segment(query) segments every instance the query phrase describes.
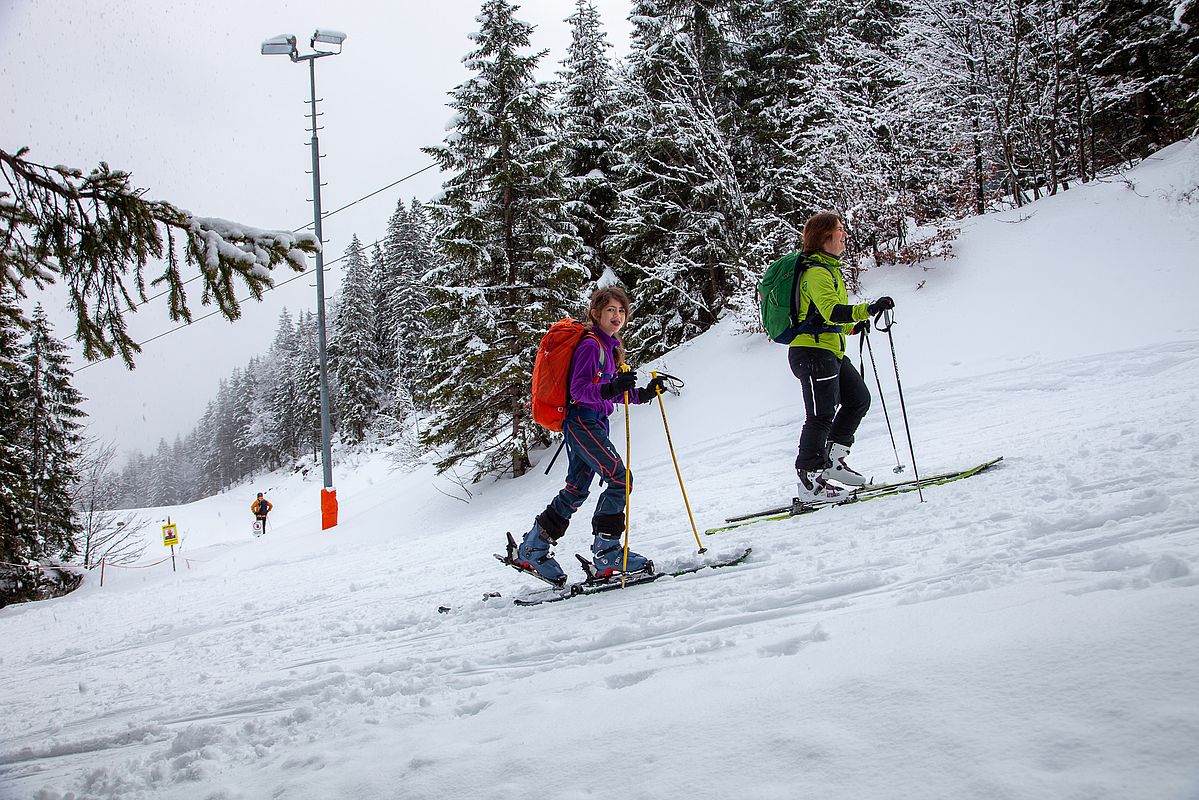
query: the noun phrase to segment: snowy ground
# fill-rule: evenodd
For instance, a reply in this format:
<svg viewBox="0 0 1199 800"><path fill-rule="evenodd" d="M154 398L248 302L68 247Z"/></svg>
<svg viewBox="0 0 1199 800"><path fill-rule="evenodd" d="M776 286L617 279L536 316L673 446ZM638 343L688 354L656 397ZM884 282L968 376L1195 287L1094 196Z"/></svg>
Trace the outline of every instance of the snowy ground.
<svg viewBox="0 0 1199 800"><path fill-rule="evenodd" d="M956 261L871 272L865 290L897 297L896 347L921 471L927 474L1005 456L1000 467L970 480L906 495L703 538L715 556L755 548L748 564L535 608L513 608L507 599L538 588L493 560L505 530L523 531L559 486L565 468L474 488L470 504L448 496L461 490L426 467L390 474L382 457L336 466L342 524L322 534L316 512L318 477L272 475L239 491L168 510L184 535L180 566L111 571L66 598L0 610L0 798L573 798L1143 798L1199 798L1199 422L1199 324L1191 307L1199 293L1199 142L1175 145L1119 181L1094 184L965 226ZM802 407L782 349L725 324L672 354L662 367L687 379L686 395L666 401L669 421L700 530L730 514L787 501ZM667 568L698 558L655 406L633 410L633 545ZM851 461L886 481L895 460L878 402L861 429ZM263 489L277 505L269 535L250 538L248 503ZM887 338L872 337L893 421L900 417ZM564 563L588 545L585 515L559 547Z"/></svg>

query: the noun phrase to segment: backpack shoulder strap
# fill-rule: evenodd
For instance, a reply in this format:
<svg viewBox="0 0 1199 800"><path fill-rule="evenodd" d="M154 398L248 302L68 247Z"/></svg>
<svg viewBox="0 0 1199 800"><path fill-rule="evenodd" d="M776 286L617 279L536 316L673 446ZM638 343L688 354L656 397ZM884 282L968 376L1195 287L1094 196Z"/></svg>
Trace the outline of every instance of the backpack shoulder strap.
<svg viewBox="0 0 1199 800"><path fill-rule="evenodd" d="M572 403L570 391L571 376L573 373L573 367L575 358L575 354L579 345L585 339L589 337L594 339L599 346L599 365L602 371L605 365L606 356L605 349L601 340L596 336L592 330L588 329L582 338L580 338L572 352L567 372L566 400L567 406Z"/></svg>
<svg viewBox="0 0 1199 800"><path fill-rule="evenodd" d="M805 310L802 318L794 317L801 332L814 336L818 344L821 334L826 332L830 333L839 332L841 327L827 322L820 314L813 301L809 301L809 307ZM797 261L796 274L796 286L793 296L793 308L798 315L800 275L814 263L801 254L802 268ZM817 259L816 263L828 270L835 286L837 279L837 273L832 266Z"/></svg>
<svg viewBox="0 0 1199 800"><path fill-rule="evenodd" d="M793 281L790 298L791 296L790 318L792 326L798 325L800 321L799 309L800 295L800 288L802 273L807 269L808 265L807 256L801 250L796 255L796 260L793 272Z"/></svg>

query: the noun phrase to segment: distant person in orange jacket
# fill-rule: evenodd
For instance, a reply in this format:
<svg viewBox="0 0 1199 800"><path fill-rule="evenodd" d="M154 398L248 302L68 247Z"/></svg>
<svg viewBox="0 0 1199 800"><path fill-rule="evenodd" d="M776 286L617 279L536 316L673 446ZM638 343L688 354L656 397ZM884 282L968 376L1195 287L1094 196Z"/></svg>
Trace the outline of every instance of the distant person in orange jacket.
<svg viewBox="0 0 1199 800"><path fill-rule="evenodd" d="M270 501L265 498L263 492L258 492L256 499L252 503L251 508L257 521L261 522L261 532L266 533L267 516L273 507Z"/></svg>

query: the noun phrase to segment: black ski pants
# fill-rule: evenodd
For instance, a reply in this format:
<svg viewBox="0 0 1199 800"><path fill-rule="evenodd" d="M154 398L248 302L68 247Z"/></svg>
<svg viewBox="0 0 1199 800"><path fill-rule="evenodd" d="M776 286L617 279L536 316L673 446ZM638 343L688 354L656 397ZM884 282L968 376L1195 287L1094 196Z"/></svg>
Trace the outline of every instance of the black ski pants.
<svg viewBox="0 0 1199 800"><path fill-rule="evenodd" d="M801 381L806 417L800 437L795 465L797 470L821 470L828 464L828 443L838 443L848 447L852 446L858 426L869 409L871 398L868 388L849 358L838 358L834 352L818 348L795 346L789 348L789 362L792 372Z"/></svg>

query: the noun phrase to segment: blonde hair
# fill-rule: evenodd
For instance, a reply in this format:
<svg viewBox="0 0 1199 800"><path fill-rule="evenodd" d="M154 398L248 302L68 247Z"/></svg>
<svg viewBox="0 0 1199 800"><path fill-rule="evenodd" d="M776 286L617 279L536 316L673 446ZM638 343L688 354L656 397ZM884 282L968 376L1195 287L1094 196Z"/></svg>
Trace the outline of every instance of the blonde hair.
<svg viewBox="0 0 1199 800"><path fill-rule="evenodd" d="M592 294L589 304L587 318L584 324L589 330L594 328L603 310L613 302L617 303L624 309L626 316L626 321L631 318L631 305L627 293L620 286L611 286L598 289ZM623 344L617 339L617 345L614 351L617 369L625 363L625 356Z"/></svg>

